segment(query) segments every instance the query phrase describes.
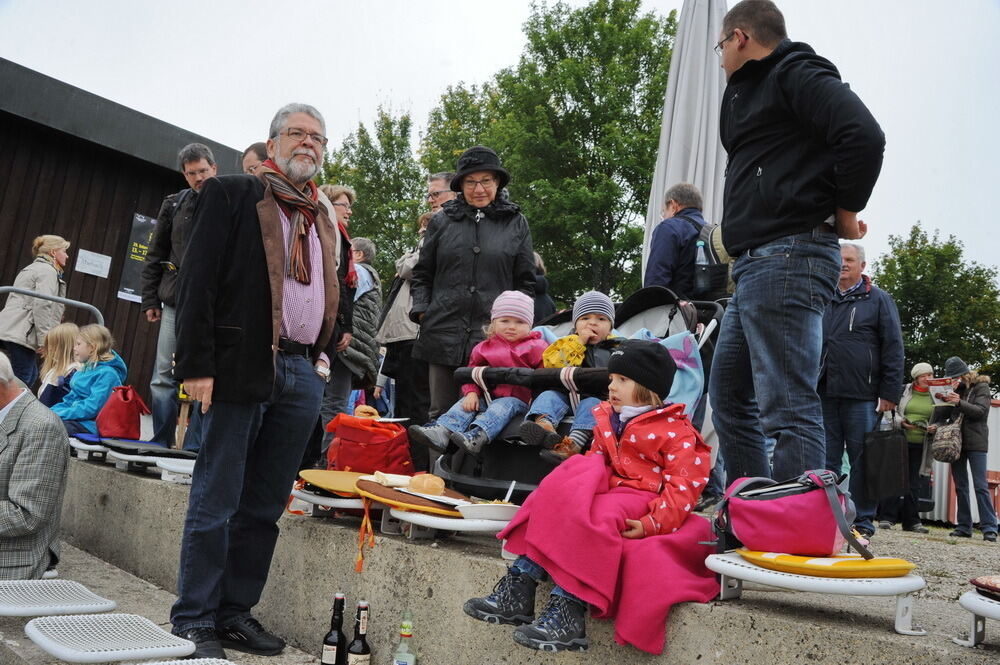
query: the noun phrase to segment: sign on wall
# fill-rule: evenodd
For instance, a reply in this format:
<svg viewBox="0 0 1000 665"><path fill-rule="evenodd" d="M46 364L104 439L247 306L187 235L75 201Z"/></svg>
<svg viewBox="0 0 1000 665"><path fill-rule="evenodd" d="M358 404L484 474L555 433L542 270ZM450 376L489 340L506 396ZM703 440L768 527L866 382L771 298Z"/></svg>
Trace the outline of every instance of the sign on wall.
<svg viewBox="0 0 1000 665"><path fill-rule="evenodd" d="M136 213L134 217L118 291L119 298L134 302L141 302L141 275L146 256L153 236L156 220L150 217Z"/></svg>

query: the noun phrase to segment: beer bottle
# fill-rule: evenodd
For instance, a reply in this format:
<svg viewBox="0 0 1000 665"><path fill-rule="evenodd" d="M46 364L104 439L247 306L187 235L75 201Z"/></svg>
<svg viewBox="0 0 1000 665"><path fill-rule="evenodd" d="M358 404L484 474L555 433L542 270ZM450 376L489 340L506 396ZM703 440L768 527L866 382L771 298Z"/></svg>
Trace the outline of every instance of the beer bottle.
<svg viewBox="0 0 1000 665"><path fill-rule="evenodd" d="M357 607L354 638L347 647L347 665L370 665L371 650L366 640L366 635L369 616L369 603L363 600L358 603Z"/></svg>
<svg viewBox="0 0 1000 665"><path fill-rule="evenodd" d="M409 612L405 612L402 621L400 631L400 641L393 656L392 665L415 665L417 661L417 657L410 642L413 630L411 617Z"/></svg>
<svg viewBox="0 0 1000 665"><path fill-rule="evenodd" d="M334 600L330 631L324 637L321 661L322 665L345 665L347 661L346 636L343 631L342 627L345 604L345 594L336 592Z"/></svg>

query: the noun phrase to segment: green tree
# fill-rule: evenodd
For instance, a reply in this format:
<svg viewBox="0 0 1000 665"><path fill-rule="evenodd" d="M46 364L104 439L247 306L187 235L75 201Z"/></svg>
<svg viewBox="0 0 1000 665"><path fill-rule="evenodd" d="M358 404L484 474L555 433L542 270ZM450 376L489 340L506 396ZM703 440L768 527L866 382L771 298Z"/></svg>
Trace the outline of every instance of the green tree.
<svg viewBox="0 0 1000 665"><path fill-rule="evenodd" d="M388 283L394 274L394 261L417 242L416 226L419 216L424 210L425 184L420 167L414 159L410 139L412 124L409 114L404 113L395 118L387 109L379 108L372 133L360 122L356 132L349 135L338 149L329 152L320 180L325 183L350 185L358 195L353 208L349 231L352 237L367 237L375 242L377 250L375 266L384 282Z"/></svg>
<svg viewBox="0 0 1000 665"><path fill-rule="evenodd" d="M908 367L918 362L929 362L940 370L949 356L957 355L972 366L979 366L982 372L997 377L1000 372L1000 293L997 270L964 260L962 243L952 236L942 241L937 230L930 238L919 222L912 227L908 236L889 236L890 251L880 257L873 275L876 283L893 297L899 310Z"/></svg>
<svg viewBox="0 0 1000 665"><path fill-rule="evenodd" d="M480 89L450 88L432 114L423 143L423 163L427 168L477 142L495 148L512 174L510 197L521 205L530 222L535 249L546 259L554 299L570 304L577 293L592 288L624 296L640 286L642 226L658 140L662 104L676 26L675 12L666 18L640 13L640 0L597 0L582 8L572 9L563 3L535 5L524 28L528 43L517 65L499 72L492 82ZM470 117L477 118L470 133L456 131L452 123Z"/></svg>
<svg viewBox="0 0 1000 665"><path fill-rule="evenodd" d="M428 130L422 137L420 149L420 162L430 174L453 170L460 155L465 148L486 143L485 134L489 122L486 100L493 92L489 85L478 86L459 83L446 89L438 106L431 110L428 119Z"/></svg>

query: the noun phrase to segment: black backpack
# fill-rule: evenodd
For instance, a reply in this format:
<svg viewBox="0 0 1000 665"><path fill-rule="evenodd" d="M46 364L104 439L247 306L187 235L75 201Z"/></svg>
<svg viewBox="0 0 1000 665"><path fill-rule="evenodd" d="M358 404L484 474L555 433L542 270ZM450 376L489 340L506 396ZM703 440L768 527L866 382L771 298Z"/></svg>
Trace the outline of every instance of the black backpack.
<svg viewBox="0 0 1000 665"><path fill-rule="evenodd" d="M732 260L722 243L721 228L719 224L706 223L702 224L692 218L682 215L676 215L691 224L699 234L693 242L703 241L707 264L698 264L696 256L694 284L689 295L692 299L713 301L729 297L734 291L735 286L731 277L731 266Z"/></svg>

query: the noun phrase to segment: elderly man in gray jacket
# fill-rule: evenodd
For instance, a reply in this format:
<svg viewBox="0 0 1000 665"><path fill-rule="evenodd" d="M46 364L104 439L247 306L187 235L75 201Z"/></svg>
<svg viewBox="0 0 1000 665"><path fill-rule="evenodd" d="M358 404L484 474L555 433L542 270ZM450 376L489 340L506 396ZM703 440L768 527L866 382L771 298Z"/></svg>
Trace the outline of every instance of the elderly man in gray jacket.
<svg viewBox="0 0 1000 665"><path fill-rule="evenodd" d="M33 396L14 375L9 360L0 353L0 580L37 579L58 561L58 533L69 455L68 437L60 419Z"/></svg>

